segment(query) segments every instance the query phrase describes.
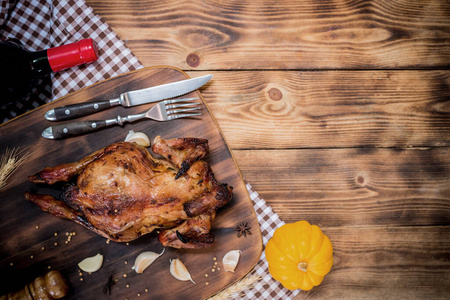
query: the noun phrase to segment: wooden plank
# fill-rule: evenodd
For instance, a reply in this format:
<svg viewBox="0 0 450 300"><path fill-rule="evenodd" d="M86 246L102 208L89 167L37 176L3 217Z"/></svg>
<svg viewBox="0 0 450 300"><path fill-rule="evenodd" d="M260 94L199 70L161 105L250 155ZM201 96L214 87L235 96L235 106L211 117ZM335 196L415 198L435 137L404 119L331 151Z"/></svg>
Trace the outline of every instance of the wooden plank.
<svg viewBox="0 0 450 300"><path fill-rule="evenodd" d="M0 153L4 154L6 148L17 148L29 152L28 159L14 172L9 181L10 185L0 193L0 269L8 273L7 278L3 278L0 287L0 295L19 289L39 275L49 272L48 266L61 272L70 280L71 291L69 297L77 299L98 299L102 297L102 288L110 275L120 279L113 292L114 299L132 298L148 289L152 292L145 295L145 299L205 299L238 280L250 272L259 260L263 248L261 232L252 203L237 166L223 137L207 107L202 108L202 115L197 118L185 118L167 122L144 120L121 126L115 126L85 135L61 140L49 140L41 137L42 130L54 124L43 119L45 112L56 107L80 102L114 98L123 92L186 79L187 75L179 70L168 68L145 68L107 80L78 91L4 124L0 124ZM70 220L60 218L43 211L33 203L24 199L24 193L28 191L39 194L50 194L58 198L65 183L48 186L29 182L27 178L46 167L77 161L93 152L116 142L124 140L130 129L147 134L152 141L158 134L164 139L179 137L200 137L208 140L210 152L206 159L218 181L233 186L233 199L218 211L211 230L215 237L215 246L197 250L166 248L164 255L144 274L137 274L132 267L137 256L144 251L162 252L162 247L154 232L127 243L112 242ZM128 108L116 107L76 120L104 120L119 115L124 116L148 110L154 104L149 104ZM216 270L214 258L219 262L227 252L236 249L242 250L242 260L234 273ZM81 281L77 264L85 258L98 253L104 254L104 262L100 270L92 274L83 273L85 280ZM169 271L170 259L179 258L186 265L197 284L179 281L171 276ZM235 229L240 222L247 222L254 232L246 238L238 238ZM76 236L71 243L67 243L66 232L77 232ZM203 101L200 93L195 91L187 95ZM128 289L127 284L133 287Z"/></svg>
<svg viewBox="0 0 450 300"><path fill-rule="evenodd" d="M308 292L302 292L294 299L447 299L450 286L450 254L450 230L448 226L425 227L346 227L322 228L325 234L329 236L334 248L334 265L330 272L324 279L322 284Z"/></svg>
<svg viewBox="0 0 450 300"><path fill-rule="evenodd" d="M317 71L313 72L301 71L244 71L240 72L189 72L192 77L210 73L214 75L211 83L201 90L232 149L326 148L341 147L403 147L450 146L450 71Z"/></svg>
<svg viewBox="0 0 450 300"><path fill-rule="evenodd" d="M378 226L441 225L450 223L450 149L447 147L426 149L314 149L292 150L234 150L233 152L243 176L284 221L293 222L304 219L322 226Z"/></svg>
<svg viewBox="0 0 450 300"><path fill-rule="evenodd" d="M393 68L447 68L450 64L450 3L445 0L412 1L404 0L388 0L354 1L346 0L304 1L290 0L271 3L264 1L243 2L239 0L226 1L178 0L163 1L149 0L120 1L87 0L88 4L101 16L126 43L145 66L170 65L186 70L193 69L203 70L222 69L355 69Z"/></svg>

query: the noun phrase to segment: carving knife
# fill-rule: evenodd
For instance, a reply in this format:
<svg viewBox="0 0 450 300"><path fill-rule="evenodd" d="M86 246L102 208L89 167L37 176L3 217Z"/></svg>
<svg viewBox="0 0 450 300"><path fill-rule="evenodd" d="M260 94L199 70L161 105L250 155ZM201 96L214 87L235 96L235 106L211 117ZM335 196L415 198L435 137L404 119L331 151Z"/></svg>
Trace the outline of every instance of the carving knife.
<svg viewBox="0 0 450 300"><path fill-rule="evenodd" d="M50 110L45 113L45 119L52 121L56 121L67 120L95 113L117 105L121 105L125 107L129 107L163 100L183 95L195 90L199 88L208 82L212 78L211 74L199 77L151 87L139 90L131 91L120 94L118 99L106 100L69 105L55 108Z"/></svg>

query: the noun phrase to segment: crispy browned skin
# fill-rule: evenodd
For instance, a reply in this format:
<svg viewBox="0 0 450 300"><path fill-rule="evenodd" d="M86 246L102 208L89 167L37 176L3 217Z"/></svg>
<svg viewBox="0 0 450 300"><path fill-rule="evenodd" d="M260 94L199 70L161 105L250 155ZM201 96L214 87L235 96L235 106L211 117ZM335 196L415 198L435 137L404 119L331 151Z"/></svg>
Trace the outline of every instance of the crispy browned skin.
<svg viewBox="0 0 450 300"><path fill-rule="evenodd" d="M207 141L203 139L190 138L188 139L172 139L167 141L163 140L159 136L155 138L155 140L152 149L154 152L159 154L169 160L177 166L179 170L176 176L176 179L184 174L189 168L192 163L205 157L209 154L209 149Z"/></svg>
<svg viewBox="0 0 450 300"><path fill-rule="evenodd" d="M214 236L210 232L211 225L216 213L212 213L211 215L207 215L203 214L187 220L178 226L169 230L162 231L158 236L159 241L164 245L169 244L173 247L178 248L201 248L209 246L214 243Z"/></svg>
<svg viewBox="0 0 450 300"><path fill-rule="evenodd" d="M166 157L160 159L153 157L145 148L134 143L120 142L101 149L75 163L64 164L54 167L48 167L28 179L32 182L50 184L60 181L68 181L78 174L77 181L63 192L62 201L47 195L38 195L25 192L25 197L49 213L70 219L103 236L114 241L125 242L133 240L158 228L174 228L174 230L163 230L158 238L163 245L178 248L200 248L213 245L214 239L209 231L217 209L229 202L232 196L232 187L217 182L207 162L202 160L209 152L207 140L193 138L165 140L157 137L152 148L155 153Z"/></svg>

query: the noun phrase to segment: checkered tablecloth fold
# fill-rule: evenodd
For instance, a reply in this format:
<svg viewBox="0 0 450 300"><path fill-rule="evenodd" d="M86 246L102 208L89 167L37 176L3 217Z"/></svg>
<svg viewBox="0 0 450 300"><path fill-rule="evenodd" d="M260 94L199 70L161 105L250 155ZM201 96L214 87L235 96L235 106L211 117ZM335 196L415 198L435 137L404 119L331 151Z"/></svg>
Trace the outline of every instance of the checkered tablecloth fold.
<svg viewBox="0 0 450 300"><path fill-rule="evenodd" d="M263 278L254 287L248 290L244 291L242 295L240 295L240 299L291 299L300 292L299 290L291 291L285 288L278 282L272 278L268 270L268 264L265 257L265 253L263 250L259 261L253 270L252 274L260 275ZM262 235L264 247L273 235L276 229L285 224L280 218L257 192L253 188L249 183L246 183L246 187L248 191L257 216Z"/></svg>
<svg viewBox="0 0 450 300"><path fill-rule="evenodd" d="M1 116L0 123L17 115L72 92L100 81L143 67L139 61L107 24L82 0L61 0L55 1L41 0L27 1L9 0L0 2L0 31L2 40L9 38L18 38L30 51L36 51L64 44L75 42L85 38L93 38L98 44L100 56L96 62L56 73L51 76L49 85L44 84L46 79L44 78L40 88L30 99L10 107L11 111ZM264 250L259 261L251 273L259 275L263 278L252 288L244 291L237 296L241 299L292 299L299 291L289 291L271 277L269 273ZM263 244L266 245L276 229L285 224L252 187L248 182L246 186L256 213L263 237Z"/></svg>

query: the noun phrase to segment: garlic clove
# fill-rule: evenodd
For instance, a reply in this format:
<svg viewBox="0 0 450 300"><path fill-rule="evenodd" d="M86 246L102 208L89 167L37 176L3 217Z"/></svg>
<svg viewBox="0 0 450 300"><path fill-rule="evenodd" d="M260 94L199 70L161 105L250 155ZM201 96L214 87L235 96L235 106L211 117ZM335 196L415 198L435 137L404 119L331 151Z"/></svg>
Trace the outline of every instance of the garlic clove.
<svg viewBox="0 0 450 300"><path fill-rule="evenodd" d="M225 254L222 261L223 265L225 271L234 273L234 271L236 268L240 258L242 251L238 250L232 250Z"/></svg>
<svg viewBox="0 0 450 300"><path fill-rule="evenodd" d="M126 138L125 137L125 142L134 142L141 146L148 147L152 144L151 143L147 135L141 132L135 132L132 130L130 130Z"/></svg>
<svg viewBox="0 0 450 300"><path fill-rule="evenodd" d="M148 251L142 253L137 256L134 266L131 268L133 269L138 273L143 273L145 269L149 266L159 257L164 253L165 249L165 247L162 252L159 254L154 252Z"/></svg>
<svg viewBox="0 0 450 300"><path fill-rule="evenodd" d="M182 281L186 281L190 280L192 283L196 284L193 280L189 272L184 264L178 259L174 259L169 261L171 262L170 266L170 273L177 279Z"/></svg>
<svg viewBox="0 0 450 300"><path fill-rule="evenodd" d="M129 132L126 137L124 141L127 142L132 135L136 133L132 130L129 130Z"/></svg>
<svg viewBox="0 0 450 300"><path fill-rule="evenodd" d="M90 257L86 258L79 263L78 266L82 271L88 272L90 273L98 271L101 267L103 262L103 254L102 256L99 252L97 255Z"/></svg>

